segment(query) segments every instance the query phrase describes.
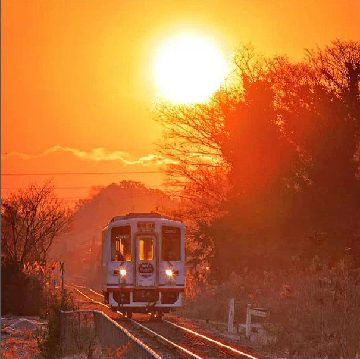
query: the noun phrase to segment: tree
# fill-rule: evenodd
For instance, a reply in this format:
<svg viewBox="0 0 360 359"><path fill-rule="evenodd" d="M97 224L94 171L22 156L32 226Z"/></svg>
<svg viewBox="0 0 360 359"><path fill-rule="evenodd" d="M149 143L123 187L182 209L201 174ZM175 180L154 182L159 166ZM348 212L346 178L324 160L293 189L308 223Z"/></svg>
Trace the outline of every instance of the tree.
<svg viewBox="0 0 360 359"><path fill-rule="evenodd" d="M43 186L31 185L25 190L20 190L3 199L1 205L1 243L2 255L7 263L17 263L21 266L28 262L34 262L45 263L47 258L47 253L57 237L69 229L72 220L72 216L70 210L63 207L61 202L54 193L54 188L50 182L46 182Z"/></svg>
<svg viewBox="0 0 360 359"><path fill-rule="evenodd" d="M298 64L292 64L287 59L279 57L272 61L271 80L275 85L277 95L276 100L280 109L287 110L282 112L285 133L298 145L305 163L304 172L309 183L297 199L298 218L302 218L302 230L308 233L321 233L323 238L331 236L339 245L346 246L341 242L359 232L357 214L360 209L359 174L360 108L360 42L337 40L323 49L307 50L307 60Z"/></svg>
<svg viewBox="0 0 360 359"><path fill-rule="evenodd" d="M181 198L190 202L196 207L209 208L215 207L225 199L228 188L224 179L227 175L228 167L222 156L219 140L219 136L223 131L221 108L214 103L189 105L172 105L168 103L162 103L157 106L156 118L164 128L163 140L159 145L159 151L169 160L164 169L167 176L167 186Z"/></svg>
<svg viewBox="0 0 360 359"><path fill-rule="evenodd" d="M322 84L340 98L347 107L349 115L353 116L357 121L357 128L359 131L360 111L360 42L356 41L343 41L336 39L330 46L326 46L323 50L318 48L314 50L307 50L308 61L315 71L315 80Z"/></svg>
<svg viewBox="0 0 360 359"><path fill-rule="evenodd" d="M222 152L227 161L231 166L230 180L233 182L233 186L239 195L243 194L249 196L255 193L261 192L265 189L273 191L275 187L283 189L289 183L295 181L291 178L295 176L297 156L296 145L289 140L283 130L281 119L274 105L274 93L269 82L259 80L251 83L246 81L244 85L244 99L240 101L225 119L225 128L228 134L222 144Z"/></svg>
<svg viewBox="0 0 360 359"><path fill-rule="evenodd" d="M278 264L285 253L310 257L316 254L328 257L341 256L347 247L355 250L354 239L359 232L358 217L360 206L359 184L355 174L359 163L355 155L359 144L359 123L360 109L359 105L360 43L335 41L331 46L317 52L308 52L308 62L292 63L285 57L277 57L267 60L260 73L258 64L252 76L244 75L248 61L238 61L239 72L243 77L244 99L225 119L225 128L228 134L222 152L231 167L229 179L233 182L233 189L244 195L231 198L226 216L212 223L209 236L214 239L215 253L213 263L221 265L219 271L226 275L237 266L227 264L231 262L246 265L254 261L257 252L265 263L265 254L273 256ZM280 239L279 243L275 244L275 238Z"/></svg>
<svg viewBox="0 0 360 359"><path fill-rule="evenodd" d="M264 71L261 57L257 55L251 45L243 45L236 50L233 60L235 69L233 73L217 92L205 103L188 105L176 105L166 102L159 103L156 109L155 118L164 127L163 139L159 144L159 152L169 160L164 169L167 176L167 186L180 197L187 202L186 211L190 208L193 215L211 218L219 213L219 208L226 199L230 188L228 177L230 165L223 156L222 147L227 138L227 132L224 126L225 120L243 96L242 85L243 75L253 80L260 79Z"/></svg>
<svg viewBox="0 0 360 359"><path fill-rule="evenodd" d="M181 197L187 199L190 206L185 207L185 216L196 218L192 234L195 249L192 253L194 264L211 261L227 275L248 257L251 263L257 255L263 260L265 254L277 261L290 255L304 253L311 255L328 252L336 253L336 248L345 248L347 239L356 233L356 217L360 207L359 179L360 65L360 44L356 42L344 42L337 40L323 50L308 51L306 61L292 63L285 55L267 59L256 54L251 46L243 46L236 51L233 58L234 69L228 86L220 89L206 104L187 106L160 106L157 119L165 126L164 139L160 146L163 155L172 160L165 169L171 184L177 184L182 188ZM315 245L322 238L331 238L332 242L320 248ZM300 243L300 238L313 237L314 241Z"/></svg>

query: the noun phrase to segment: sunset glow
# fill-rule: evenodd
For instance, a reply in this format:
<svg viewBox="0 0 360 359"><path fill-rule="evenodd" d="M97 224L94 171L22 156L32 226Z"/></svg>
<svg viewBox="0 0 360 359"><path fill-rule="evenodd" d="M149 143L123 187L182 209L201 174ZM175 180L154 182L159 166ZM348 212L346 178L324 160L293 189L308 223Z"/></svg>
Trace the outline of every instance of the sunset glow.
<svg viewBox="0 0 360 359"><path fill-rule="evenodd" d="M200 359L239 357L253 359L270 355L274 358L360 358L360 316L360 239L360 0L1 0L1 285L2 337L1 354L2 358L79 357L160 357L164 353ZM59 305L76 319L78 335L52 336L44 325L58 333L74 333L73 320L60 321L44 315ZM125 330L128 324L146 330L128 335L125 345L120 337L108 343L108 330ZM228 311L227 335L208 337L210 323L223 323ZM160 339L154 350L142 342L142 335ZM101 314L106 323L105 332L97 328ZM194 318L185 315L191 308Z"/></svg>
<svg viewBox="0 0 360 359"><path fill-rule="evenodd" d="M295 60L301 60L305 48L310 49L317 45L323 48L336 38L360 40L359 28L357 24L360 1L350 1L347 7L339 0L276 0L269 2L259 0L225 1L191 0L114 1L110 0L95 1L75 0L70 1L12 0L1 0L2 77L1 128L2 196L7 195L34 182L41 183L52 178L58 195L69 204L88 197L92 186L105 186L125 180L141 181L152 188L163 188L164 177L158 169L169 160L160 156L155 145L161 138L161 125L152 118L152 105L160 98L176 104L206 102L219 87L224 77L231 75L225 66L231 66L231 53L237 45L251 43L258 52L268 56L284 54Z"/></svg>
<svg viewBox="0 0 360 359"><path fill-rule="evenodd" d="M188 35L176 37L171 39L162 46L157 55L155 69L155 75L157 84L161 91L163 96L174 102L184 103L203 102L213 93L218 89L226 73L226 66L225 61L219 50L209 41L205 38Z"/></svg>

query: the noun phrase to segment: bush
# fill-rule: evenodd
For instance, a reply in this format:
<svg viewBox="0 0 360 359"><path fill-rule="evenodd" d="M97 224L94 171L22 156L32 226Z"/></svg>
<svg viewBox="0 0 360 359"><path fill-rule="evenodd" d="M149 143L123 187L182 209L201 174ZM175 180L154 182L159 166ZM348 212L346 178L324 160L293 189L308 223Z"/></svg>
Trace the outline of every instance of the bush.
<svg viewBox="0 0 360 359"><path fill-rule="evenodd" d="M245 323L246 305L251 303L253 307L262 307L270 310L270 315L266 320L264 325L269 335L277 340L269 345L267 349L292 358L314 357L341 358L354 358L360 354L360 320L359 316L360 300L360 268L353 268L344 258L330 268L326 263L315 257L310 267L304 269L294 261L294 265L290 267L285 271L249 271L245 269L242 274L232 274L227 282L216 286L208 286L196 299L186 304L182 312L192 317L227 322L229 299L235 298L235 323ZM253 322L263 320L252 317Z"/></svg>
<svg viewBox="0 0 360 359"><path fill-rule="evenodd" d="M1 309L2 315L11 314L21 316L40 316L42 313L42 308L46 302L46 298L48 294L44 276L40 272L39 274L40 267L36 265L37 269L33 268L30 270L20 266L18 263L2 263L1 268L1 290L2 294L1 305Z"/></svg>
<svg viewBox="0 0 360 359"><path fill-rule="evenodd" d="M44 358L57 358L61 355L60 340L60 310L65 311L76 310L73 298L65 290L62 296L57 295L52 298L49 308L49 317L47 327L47 329L38 333L38 337L37 337L39 349L41 354Z"/></svg>
<svg viewBox="0 0 360 359"><path fill-rule="evenodd" d="M285 348L291 357L303 357L354 358L360 351L360 321L359 317L360 299L360 269L350 269L342 259L335 267L329 268L315 256L312 266L304 271L290 273L280 287L278 300L271 303L272 317L272 324L267 327L277 336L276 346L281 346Z"/></svg>

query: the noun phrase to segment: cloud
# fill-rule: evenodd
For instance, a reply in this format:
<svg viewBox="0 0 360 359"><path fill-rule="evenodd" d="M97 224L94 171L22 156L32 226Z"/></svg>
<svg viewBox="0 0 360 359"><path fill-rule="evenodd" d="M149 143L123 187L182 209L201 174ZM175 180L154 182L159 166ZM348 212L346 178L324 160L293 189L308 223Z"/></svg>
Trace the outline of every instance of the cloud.
<svg viewBox="0 0 360 359"><path fill-rule="evenodd" d="M47 149L39 154L29 154L17 152L12 152L6 153L1 156L1 161L6 160L10 158L16 157L20 158L24 160L29 160L42 158L50 155L54 153L63 153L65 152L70 153L81 160L86 161L93 161L97 162L104 161L106 162L111 161L119 161L126 165L139 165L155 164L159 165L174 162L160 155L150 154L146 156L141 157L136 160L130 160L129 158L130 156L128 152L120 151L109 151L102 148L95 148L89 151L83 151L75 148L65 147L57 145L51 148Z"/></svg>
<svg viewBox="0 0 360 359"><path fill-rule="evenodd" d="M139 158L139 160L134 162L133 163L133 164L138 163L155 163L159 165L164 164L173 163L177 163L177 162L159 155L150 154L150 155L143 157Z"/></svg>

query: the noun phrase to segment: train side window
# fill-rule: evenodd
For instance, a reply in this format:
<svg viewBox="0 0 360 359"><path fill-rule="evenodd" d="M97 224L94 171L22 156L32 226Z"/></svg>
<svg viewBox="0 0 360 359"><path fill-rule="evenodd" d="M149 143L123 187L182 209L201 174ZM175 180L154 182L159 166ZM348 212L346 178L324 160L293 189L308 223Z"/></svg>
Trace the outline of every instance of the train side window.
<svg viewBox="0 0 360 359"><path fill-rule="evenodd" d="M154 248L153 238L147 237L143 238L140 238L139 241L139 260L146 260L150 261L153 260L153 256Z"/></svg>
<svg viewBox="0 0 360 359"><path fill-rule="evenodd" d="M115 227L111 229L111 261L131 261L131 226L122 226L120 227Z"/></svg>
<svg viewBox="0 0 360 359"><path fill-rule="evenodd" d="M162 231L162 240L161 261L181 261L181 235L180 228L178 227L163 226Z"/></svg>

